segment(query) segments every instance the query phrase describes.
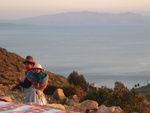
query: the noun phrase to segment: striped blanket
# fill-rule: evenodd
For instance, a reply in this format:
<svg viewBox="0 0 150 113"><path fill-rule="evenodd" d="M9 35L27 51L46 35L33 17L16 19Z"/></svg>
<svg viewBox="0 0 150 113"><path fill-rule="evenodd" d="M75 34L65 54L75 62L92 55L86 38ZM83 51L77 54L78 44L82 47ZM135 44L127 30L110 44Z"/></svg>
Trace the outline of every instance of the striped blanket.
<svg viewBox="0 0 150 113"><path fill-rule="evenodd" d="M25 105L21 103L12 103L0 101L0 112L3 113L75 113L70 111L65 111L56 109L52 109L45 107L39 106Z"/></svg>

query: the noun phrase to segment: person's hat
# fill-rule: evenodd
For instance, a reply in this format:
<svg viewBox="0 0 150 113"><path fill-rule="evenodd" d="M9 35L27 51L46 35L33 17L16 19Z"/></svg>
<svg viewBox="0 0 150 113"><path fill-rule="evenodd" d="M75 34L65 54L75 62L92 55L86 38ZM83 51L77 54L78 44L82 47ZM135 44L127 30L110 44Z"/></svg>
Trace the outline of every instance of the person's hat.
<svg viewBox="0 0 150 113"><path fill-rule="evenodd" d="M24 62L23 61L24 64L27 63L35 64L35 62L32 56L27 56Z"/></svg>
<svg viewBox="0 0 150 113"><path fill-rule="evenodd" d="M44 70L44 69L41 64L35 64L33 67L33 69L36 68Z"/></svg>

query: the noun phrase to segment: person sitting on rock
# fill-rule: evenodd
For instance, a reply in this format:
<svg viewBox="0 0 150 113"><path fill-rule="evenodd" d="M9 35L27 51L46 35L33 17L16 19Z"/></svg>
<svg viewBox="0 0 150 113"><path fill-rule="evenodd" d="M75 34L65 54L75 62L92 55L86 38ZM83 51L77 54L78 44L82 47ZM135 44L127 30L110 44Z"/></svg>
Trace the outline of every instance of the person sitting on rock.
<svg viewBox="0 0 150 113"><path fill-rule="evenodd" d="M46 87L48 83L48 77L49 79L48 75L43 72L44 70L44 69L40 64L36 64L32 66L28 66L33 68L31 68L31 69L26 72L26 77L23 82L19 79L17 81L19 82L20 86L24 88L25 95L25 99L24 99L23 103L33 102L38 104L43 105L47 104L47 102L44 94L43 91ZM26 60L24 63L24 64L29 63L33 63L35 62L29 62L28 63L29 59L27 62L27 57ZM30 61L31 61L32 58L32 60L33 61L34 61L31 56L30 59Z"/></svg>

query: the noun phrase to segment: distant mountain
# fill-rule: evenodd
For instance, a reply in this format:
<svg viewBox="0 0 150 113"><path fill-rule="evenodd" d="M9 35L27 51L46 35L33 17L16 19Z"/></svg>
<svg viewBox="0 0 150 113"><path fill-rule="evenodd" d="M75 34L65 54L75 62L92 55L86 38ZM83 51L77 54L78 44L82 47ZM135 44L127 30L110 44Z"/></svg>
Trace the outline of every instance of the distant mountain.
<svg viewBox="0 0 150 113"><path fill-rule="evenodd" d="M84 11L80 12L70 12L57 14L45 15L28 18L15 20L0 20L0 23L9 22L9 23L20 24L24 24L47 25L65 25L78 24L82 25L91 24L97 25L106 24L150 24L150 17L146 17L138 14L128 12L126 13L115 14L107 13L103 13L91 12Z"/></svg>

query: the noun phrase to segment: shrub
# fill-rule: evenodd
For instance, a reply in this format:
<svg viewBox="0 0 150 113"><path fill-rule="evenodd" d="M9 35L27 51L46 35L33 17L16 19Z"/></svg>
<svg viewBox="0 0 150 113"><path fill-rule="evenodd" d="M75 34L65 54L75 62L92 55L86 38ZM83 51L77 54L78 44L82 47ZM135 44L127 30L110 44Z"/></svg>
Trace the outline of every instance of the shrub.
<svg viewBox="0 0 150 113"><path fill-rule="evenodd" d="M67 77L69 78L67 78L70 84L74 84L73 85L82 87L83 90L87 90L88 84L85 79L83 75L79 75L78 72L74 71Z"/></svg>
<svg viewBox="0 0 150 113"><path fill-rule="evenodd" d="M58 87L50 85L48 85L44 91L44 93L49 95L53 95L54 92Z"/></svg>
<svg viewBox="0 0 150 113"><path fill-rule="evenodd" d="M99 105L102 105L103 104L109 107L112 106L120 106L124 111L125 112L127 113L134 112L147 113L145 112L146 108L144 110L143 108L145 107L144 102L145 98L139 94L138 90L134 89L128 90L128 88L127 88L120 82L115 82L115 86L114 89L109 88L105 87L99 88L99 91L95 92L95 91L93 92L91 91L87 93L87 95L82 98L81 101L88 100L86 99L97 101Z"/></svg>
<svg viewBox="0 0 150 113"><path fill-rule="evenodd" d="M68 100L69 99L65 98L58 103L64 105L70 105L68 104Z"/></svg>
<svg viewBox="0 0 150 113"><path fill-rule="evenodd" d="M86 91L84 91L82 87L78 85L78 86L75 87L75 93L78 97L82 97L86 95L87 94Z"/></svg>
<svg viewBox="0 0 150 113"><path fill-rule="evenodd" d="M78 97L82 97L86 95L86 92L81 88L83 87L81 87L78 85L79 86L71 85L67 87L64 87L63 89L65 96L69 97L76 94Z"/></svg>
<svg viewBox="0 0 150 113"><path fill-rule="evenodd" d="M63 89L64 93L66 97L70 97L72 95L76 94L76 91L74 86L73 85L69 85L71 86L65 87Z"/></svg>

